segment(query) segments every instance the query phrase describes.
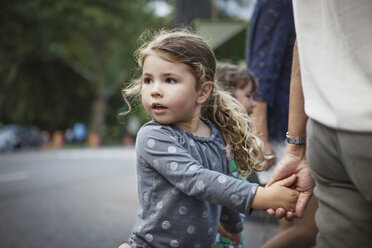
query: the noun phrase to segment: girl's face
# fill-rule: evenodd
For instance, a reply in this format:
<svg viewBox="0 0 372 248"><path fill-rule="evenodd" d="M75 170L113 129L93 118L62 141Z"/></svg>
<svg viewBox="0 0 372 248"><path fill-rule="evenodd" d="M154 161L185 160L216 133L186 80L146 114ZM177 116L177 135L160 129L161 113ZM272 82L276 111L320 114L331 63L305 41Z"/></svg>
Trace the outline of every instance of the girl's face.
<svg viewBox="0 0 372 248"><path fill-rule="evenodd" d="M236 98L242 105L245 109L248 114L251 114L256 104L253 98L252 86L252 82L249 82L245 87L241 88L238 87L236 88L234 93Z"/></svg>
<svg viewBox="0 0 372 248"><path fill-rule="evenodd" d="M200 104L197 103L198 95L198 91L196 88L196 82L190 68L186 65L182 63L172 62L166 60L154 53L150 53L145 59L143 64L142 83L142 88L141 92L142 96L142 102L146 111L153 119L162 124L176 124L181 128L186 125L186 127L193 120L199 120L200 114Z"/></svg>

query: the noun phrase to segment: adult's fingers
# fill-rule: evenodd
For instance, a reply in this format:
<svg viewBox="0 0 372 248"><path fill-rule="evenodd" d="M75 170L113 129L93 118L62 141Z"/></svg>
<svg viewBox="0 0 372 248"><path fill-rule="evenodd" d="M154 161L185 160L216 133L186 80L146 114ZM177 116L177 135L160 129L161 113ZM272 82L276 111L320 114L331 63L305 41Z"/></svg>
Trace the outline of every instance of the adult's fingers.
<svg viewBox="0 0 372 248"><path fill-rule="evenodd" d="M304 213L304 211L306 207L312 196L312 192L303 192L305 193L300 193L296 206L295 212L297 217L302 218Z"/></svg>
<svg viewBox="0 0 372 248"><path fill-rule="evenodd" d="M281 185L284 186L289 187L293 185L295 183L296 179L296 175L294 174L292 175L291 176L284 179L282 181Z"/></svg>

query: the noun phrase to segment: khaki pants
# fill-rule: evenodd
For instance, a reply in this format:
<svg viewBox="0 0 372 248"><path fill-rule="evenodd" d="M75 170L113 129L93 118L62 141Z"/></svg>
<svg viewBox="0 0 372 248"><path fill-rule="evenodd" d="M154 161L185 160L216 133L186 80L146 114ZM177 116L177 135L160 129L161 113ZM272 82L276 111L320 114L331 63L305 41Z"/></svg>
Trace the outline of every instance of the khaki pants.
<svg viewBox="0 0 372 248"><path fill-rule="evenodd" d="M316 247L359 247L372 247L372 133L358 133L335 130L324 126L310 119L307 125L308 144L307 145L307 160L316 183L314 192L319 200L319 207L316 213L316 223L319 230Z"/></svg>

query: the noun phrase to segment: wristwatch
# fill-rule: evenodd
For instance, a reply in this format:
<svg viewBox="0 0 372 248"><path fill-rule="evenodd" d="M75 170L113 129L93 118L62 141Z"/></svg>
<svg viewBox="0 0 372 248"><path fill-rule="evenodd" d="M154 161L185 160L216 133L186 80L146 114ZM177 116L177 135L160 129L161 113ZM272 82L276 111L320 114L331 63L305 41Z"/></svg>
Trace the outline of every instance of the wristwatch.
<svg viewBox="0 0 372 248"><path fill-rule="evenodd" d="M288 131L286 134L286 140L287 144L292 144L301 145L306 144L306 137L290 137Z"/></svg>

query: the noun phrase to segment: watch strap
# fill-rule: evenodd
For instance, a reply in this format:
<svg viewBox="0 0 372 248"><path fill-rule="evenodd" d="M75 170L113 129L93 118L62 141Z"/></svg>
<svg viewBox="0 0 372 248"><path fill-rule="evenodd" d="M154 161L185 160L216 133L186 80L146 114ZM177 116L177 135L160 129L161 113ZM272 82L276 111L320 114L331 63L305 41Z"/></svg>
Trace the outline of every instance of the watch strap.
<svg viewBox="0 0 372 248"><path fill-rule="evenodd" d="M290 137L288 131L286 134L286 141L288 144L292 144L301 145L306 144L306 137Z"/></svg>

